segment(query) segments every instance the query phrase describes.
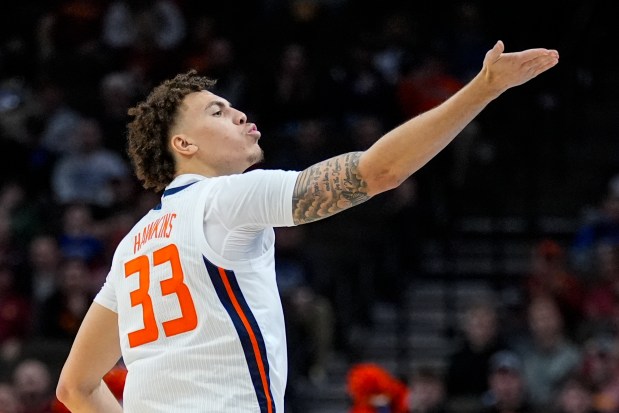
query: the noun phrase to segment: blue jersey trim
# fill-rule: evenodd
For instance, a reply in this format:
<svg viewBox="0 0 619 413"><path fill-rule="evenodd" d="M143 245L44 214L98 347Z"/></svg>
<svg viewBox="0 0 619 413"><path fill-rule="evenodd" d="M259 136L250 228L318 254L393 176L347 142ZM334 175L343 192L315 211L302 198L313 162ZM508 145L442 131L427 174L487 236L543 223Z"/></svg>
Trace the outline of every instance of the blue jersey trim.
<svg viewBox="0 0 619 413"><path fill-rule="evenodd" d="M194 184L199 181L196 181L182 186L171 188L164 191L162 197L168 196L177 193L186 188ZM163 204L159 203L152 209L156 210L160 210Z"/></svg>
<svg viewBox="0 0 619 413"><path fill-rule="evenodd" d="M269 367L265 343L257 322L251 310L244 297L233 271L225 270L216 266L203 257L209 275L220 300L230 317L240 339L260 408L260 413L275 413L275 406L270 386ZM267 388L264 387L258 356L262 362ZM258 355L255 350L252 339L257 341ZM249 326L243 322L243 317L248 322ZM234 302L238 304L239 310L235 307Z"/></svg>

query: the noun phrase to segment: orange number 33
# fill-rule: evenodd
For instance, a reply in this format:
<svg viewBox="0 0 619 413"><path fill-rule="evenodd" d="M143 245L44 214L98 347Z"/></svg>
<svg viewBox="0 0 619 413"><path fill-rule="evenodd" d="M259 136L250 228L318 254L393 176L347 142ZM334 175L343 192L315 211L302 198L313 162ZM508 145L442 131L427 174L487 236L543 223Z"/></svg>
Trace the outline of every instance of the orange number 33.
<svg viewBox="0 0 619 413"><path fill-rule="evenodd" d="M197 325L197 316L195 306L190 292L184 281L184 274L180 262L179 252L175 244L171 244L153 252L153 266L169 263L172 274L171 278L164 279L160 283L162 295L176 294L182 315L175 319L162 322L162 326L166 336L169 337L195 329ZM151 264L147 255L141 255L125 264L125 278L137 273L139 277L139 287L130 293L131 303L133 307L141 305L143 312L143 318L144 328L128 333L129 343L131 348L139 346L157 340L159 335L158 323L155 316L152 299L149 293Z"/></svg>

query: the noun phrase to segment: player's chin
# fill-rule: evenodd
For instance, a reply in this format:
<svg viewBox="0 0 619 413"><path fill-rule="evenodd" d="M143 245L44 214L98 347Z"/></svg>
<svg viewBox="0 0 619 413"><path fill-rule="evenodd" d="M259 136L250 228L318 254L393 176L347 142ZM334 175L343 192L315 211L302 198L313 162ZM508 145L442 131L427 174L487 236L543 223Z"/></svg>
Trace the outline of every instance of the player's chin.
<svg viewBox="0 0 619 413"><path fill-rule="evenodd" d="M259 146L256 151L250 156L248 160L251 166L253 166L263 162L264 160L264 153L263 151Z"/></svg>

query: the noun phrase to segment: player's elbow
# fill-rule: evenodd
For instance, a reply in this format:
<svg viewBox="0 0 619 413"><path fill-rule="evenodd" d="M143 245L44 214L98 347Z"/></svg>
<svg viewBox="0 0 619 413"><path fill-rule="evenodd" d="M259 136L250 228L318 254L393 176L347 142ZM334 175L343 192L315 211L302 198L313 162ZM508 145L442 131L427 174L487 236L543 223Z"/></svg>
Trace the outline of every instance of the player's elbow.
<svg viewBox="0 0 619 413"><path fill-rule="evenodd" d="M359 161L358 170L366 185L368 195L372 196L398 187L408 176L405 172L400 169L394 162L388 162L378 157L374 156L368 151L364 152Z"/></svg>
<svg viewBox="0 0 619 413"><path fill-rule="evenodd" d="M67 407L72 406L79 404L79 400L84 398L88 392L81 383L77 380L72 380L71 378L61 374L56 387L56 395L57 399Z"/></svg>
<svg viewBox="0 0 619 413"><path fill-rule="evenodd" d="M71 399L72 399L72 395L74 391L70 383L65 380L61 378L57 383L56 392L56 396L59 401L65 405L70 405Z"/></svg>
<svg viewBox="0 0 619 413"><path fill-rule="evenodd" d="M56 387L56 397L60 402L66 406L70 406L73 399L75 399L76 388L71 382L61 377Z"/></svg>
<svg viewBox="0 0 619 413"><path fill-rule="evenodd" d="M365 177L364 176L367 186L369 195L372 196L396 188L403 182L404 178L391 169L387 167L385 170L379 171L375 171Z"/></svg>

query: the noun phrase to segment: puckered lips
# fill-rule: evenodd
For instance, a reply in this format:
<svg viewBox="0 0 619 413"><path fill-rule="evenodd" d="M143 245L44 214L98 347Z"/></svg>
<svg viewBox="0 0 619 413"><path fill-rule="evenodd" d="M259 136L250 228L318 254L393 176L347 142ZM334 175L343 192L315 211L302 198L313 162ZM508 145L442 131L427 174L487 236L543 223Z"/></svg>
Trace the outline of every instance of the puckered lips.
<svg viewBox="0 0 619 413"><path fill-rule="evenodd" d="M249 123L247 128L246 131L247 134L257 139L258 139L261 137L261 133L260 132L257 128L255 124L251 123Z"/></svg>

